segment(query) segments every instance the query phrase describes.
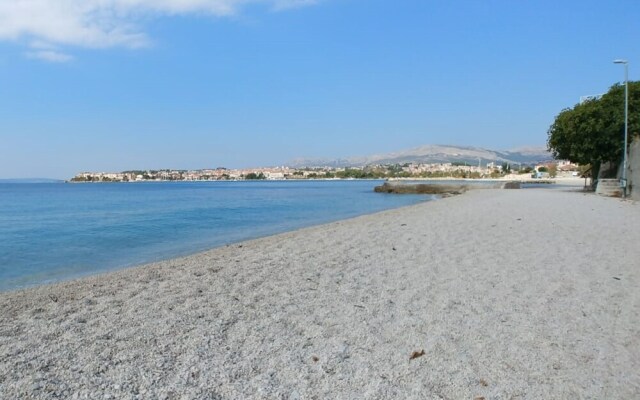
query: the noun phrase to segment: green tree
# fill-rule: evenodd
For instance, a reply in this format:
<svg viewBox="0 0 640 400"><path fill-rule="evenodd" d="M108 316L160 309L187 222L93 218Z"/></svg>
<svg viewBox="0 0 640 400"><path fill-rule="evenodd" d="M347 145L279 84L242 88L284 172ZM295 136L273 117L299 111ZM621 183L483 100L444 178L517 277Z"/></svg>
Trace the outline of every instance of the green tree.
<svg viewBox="0 0 640 400"><path fill-rule="evenodd" d="M592 100L576 105L572 108L562 110L556 117L548 132L548 148L556 159L565 159L578 164L591 164L593 168L593 176L597 177L601 164L607 162L618 163L622 157L622 150L624 138L624 85L615 84L601 99ZM640 113L634 112L640 105L640 82L629 82L629 132L630 138L640 132Z"/></svg>
<svg viewBox="0 0 640 400"><path fill-rule="evenodd" d="M252 172L243 177L247 180L261 180L266 179L265 175L261 172L258 174Z"/></svg>

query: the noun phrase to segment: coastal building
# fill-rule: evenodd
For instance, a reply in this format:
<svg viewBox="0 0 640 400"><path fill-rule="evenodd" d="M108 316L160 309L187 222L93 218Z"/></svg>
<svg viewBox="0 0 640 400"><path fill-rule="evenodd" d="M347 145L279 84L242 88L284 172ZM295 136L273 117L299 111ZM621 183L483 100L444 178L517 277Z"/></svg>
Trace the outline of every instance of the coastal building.
<svg viewBox="0 0 640 400"><path fill-rule="evenodd" d="M269 171L265 173L266 178L269 180L280 180L285 178L285 174L282 172L271 172Z"/></svg>
<svg viewBox="0 0 640 400"><path fill-rule="evenodd" d="M559 171L574 171L578 170L578 165L571 162L567 160L560 160L558 161L557 162L557 167Z"/></svg>

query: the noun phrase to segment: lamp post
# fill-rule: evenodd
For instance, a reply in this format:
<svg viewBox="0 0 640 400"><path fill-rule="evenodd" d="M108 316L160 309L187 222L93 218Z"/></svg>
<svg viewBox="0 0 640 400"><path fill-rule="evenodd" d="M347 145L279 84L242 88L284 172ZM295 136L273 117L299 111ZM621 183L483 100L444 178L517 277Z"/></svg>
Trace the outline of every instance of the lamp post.
<svg viewBox="0 0 640 400"><path fill-rule="evenodd" d="M621 59L617 59L613 61L616 64L623 64L625 68L625 118L624 139L623 158L623 168L622 175L621 184L623 191L623 198L626 198L627 188L627 181L626 177L627 165L627 153L628 131L628 61Z"/></svg>

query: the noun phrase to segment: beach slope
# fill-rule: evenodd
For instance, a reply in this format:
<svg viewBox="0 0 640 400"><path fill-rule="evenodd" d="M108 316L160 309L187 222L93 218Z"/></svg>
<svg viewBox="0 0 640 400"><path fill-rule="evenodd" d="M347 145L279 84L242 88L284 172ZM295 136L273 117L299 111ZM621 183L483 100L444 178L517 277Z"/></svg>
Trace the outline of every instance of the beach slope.
<svg viewBox="0 0 640 400"><path fill-rule="evenodd" d="M201 399L278 398L292 399L403 398L437 399L582 398L621 399L640 398L640 208L631 202L556 189L480 190L444 199L237 244L186 257L69 282L0 294L0 398Z"/></svg>

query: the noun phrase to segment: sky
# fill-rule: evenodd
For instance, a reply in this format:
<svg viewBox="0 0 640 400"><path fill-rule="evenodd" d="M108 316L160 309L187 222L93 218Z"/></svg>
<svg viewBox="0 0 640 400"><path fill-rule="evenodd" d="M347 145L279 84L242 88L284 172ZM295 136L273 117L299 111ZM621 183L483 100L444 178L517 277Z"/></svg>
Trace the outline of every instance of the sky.
<svg viewBox="0 0 640 400"><path fill-rule="evenodd" d="M623 67L612 63L617 58L629 59L629 79L636 80L640 67L640 1L634 0L529 1L323 0L0 0L0 178L69 178L81 171L118 171L134 169L192 169L221 167L234 168L282 165L295 158L361 156L396 151L427 144L451 144L505 150L528 146L545 146L548 128L559 111L578 102L580 96L602 93L625 77Z"/></svg>

